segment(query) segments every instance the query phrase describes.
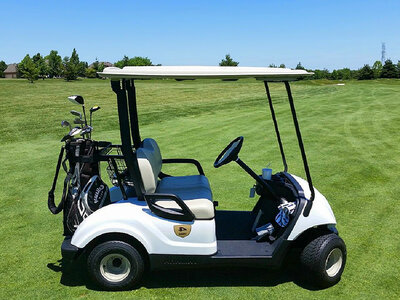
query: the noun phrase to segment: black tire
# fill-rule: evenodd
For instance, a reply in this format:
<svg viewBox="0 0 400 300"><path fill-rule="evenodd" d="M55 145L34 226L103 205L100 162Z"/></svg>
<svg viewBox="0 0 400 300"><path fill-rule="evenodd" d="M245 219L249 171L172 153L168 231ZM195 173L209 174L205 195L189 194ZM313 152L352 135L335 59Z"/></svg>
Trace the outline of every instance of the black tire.
<svg viewBox="0 0 400 300"><path fill-rule="evenodd" d="M145 267L144 259L136 249L128 243L120 241L107 241L96 246L89 255L87 261L88 272L93 281L102 288L108 290L124 290L131 289L138 285L144 273Z"/></svg>
<svg viewBox="0 0 400 300"><path fill-rule="evenodd" d="M332 233L318 237L305 246L300 256L300 261L303 271L303 273L311 283L323 288L329 287L339 282L345 266L347 254L344 241L337 235Z"/></svg>

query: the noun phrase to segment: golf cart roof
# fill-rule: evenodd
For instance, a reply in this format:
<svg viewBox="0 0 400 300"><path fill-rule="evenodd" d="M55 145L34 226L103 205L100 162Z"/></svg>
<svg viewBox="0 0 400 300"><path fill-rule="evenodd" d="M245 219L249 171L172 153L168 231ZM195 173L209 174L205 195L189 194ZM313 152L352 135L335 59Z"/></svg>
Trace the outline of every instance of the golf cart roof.
<svg viewBox="0 0 400 300"><path fill-rule="evenodd" d="M203 78L226 79L254 78L258 80L269 81L289 81L296 80L300 78L312 75L313 73L302 70L294 70L286 68L247 67L212 66L128 66L123 68L109 67L105 68L99 75L117 80L122 79L145 79L154 78L189 79L199 79Z"/></svg>

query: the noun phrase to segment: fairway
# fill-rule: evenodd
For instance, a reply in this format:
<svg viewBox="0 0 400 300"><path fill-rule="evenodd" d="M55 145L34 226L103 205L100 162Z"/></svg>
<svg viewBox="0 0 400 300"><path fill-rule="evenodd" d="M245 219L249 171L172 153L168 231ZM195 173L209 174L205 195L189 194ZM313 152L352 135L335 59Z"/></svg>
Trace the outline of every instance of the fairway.
<svg viewBox="0 0 400 300"><path fill-rule="evenodd" d="M398 177L400 161L400 106L400 80L346 81L344 86L338 86L335 81L300 81L291 85L314 185L329 200L337 219L339 232L347 246L347 264L341 280L336 286L325 290L314 290L298 281L302 274L292 274L290 266L274 272L256 269L187 270L149 273L140 289L115 293L99 291L85 280L85 274L75 269L61 273L62 214L54 216L47 210L47 193L51 186L62 138L67 129L60 127L61 120L72 120L69 110L77 108L66 99L71 94L81 94L87 102L87 106L100 105L102 109L94 114L94 139L120 143L116 101L108 80L88 79L71 82L60 80L40 80L32 84L25 80L0 80L0 140L2 148L0 159L2 186L0 193L0 299L23 298L89 298L120 299L124 298L235 299L253 298L258 299L374 298L400 299L400 214ZM263 84L254 80L225 81L203 80L177 82L172 80L145 80L136 82L139 116L142 138L149 137L156 139L165 158L195 158L200 161L212 187L214 199L219 202L219 209L251 210L257 199L247 197L254 182L239 166L231 164L215 170L212 165L217 155L235 136L245 136L240 158L259 173L269 162L275 173L283 169ZM274 83L270 86L290 172L305 178L304 171L283 84ZM188 175L188 171L179 166L168 166L164 171L178 175ZM56 196L57 201L61 196L63 173L61 174Z"/></svg>

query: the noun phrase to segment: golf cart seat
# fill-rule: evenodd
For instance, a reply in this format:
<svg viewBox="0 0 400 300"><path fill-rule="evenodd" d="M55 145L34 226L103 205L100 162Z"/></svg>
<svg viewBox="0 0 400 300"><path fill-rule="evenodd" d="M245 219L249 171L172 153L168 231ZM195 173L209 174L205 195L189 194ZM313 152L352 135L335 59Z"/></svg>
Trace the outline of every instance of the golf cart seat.
<svg viewBox="0 0 400 300"><path fill-rule="evenodd" d="M141 147L137 149L137 155L139 167L145 191L149 193L172 194L177 196L182 199L197 219L210 219L214 218L214 208L211 189L208 179L203 175L177 176L168 176L159 180L158 177L161 171L163 161L159 147L154 139L147 138L142 141ZM175 201L167 200L160 200L157 204L163 207L173 209L180 209Z"/></svg>

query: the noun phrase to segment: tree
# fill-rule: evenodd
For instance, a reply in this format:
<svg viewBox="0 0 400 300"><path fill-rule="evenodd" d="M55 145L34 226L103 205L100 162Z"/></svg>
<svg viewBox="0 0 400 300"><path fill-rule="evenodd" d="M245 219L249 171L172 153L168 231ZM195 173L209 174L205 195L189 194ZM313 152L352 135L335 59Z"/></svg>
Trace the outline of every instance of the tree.
<svg viewBox="0 0 400 300"><path fill-rule="evenodd" d="M72 77L68 80L73 80L77 78L79 76L85 76L86 68L87 70L88 66L87 62L82 62L79 60L79 56L77 53L76 49L74 48L72 52L70 59L69 57L69 62L73 67L76 71L76 75L74 79L72 79Z"/></svg>
<svg viewBox="0 0 400 300"><path fill-rule="evenodd" d="M148 57L144 57L136 56L128 60L128 66L149 66L153 65L151 61Z"/></svg>
<svg viewBox="0 0 400 300"><path fill-rule="evenodd" d="M397 71L399 75L400 78L400 59L397 64Z"/></svg>
<svg viewBox="0 0 400 300"><path fill-rule="evenodd" d="M348 68L345 68L337 70L337 76L339 80L348 80L352 79L352 74L350 69Z"/></svg>
<svg viewBox="0 0 400 300"><path fill-rule="evenodd" d="M277 68L277 66L276 65L272 63L271 65L270 63L268 67L273 68Z"/></svg>
<svg viewBox="0 0 400 300"><path fill-rule="evenodd" d="M103 71L105 67L104 62L99 62L97 57L96 56L96 60L92 63L91 68L88 69L93 69L95 72L95 77L99 78L99 74L98 76L97 72L101 72ZM128 62L129 60L130 59L125 60ZM87 75L85 76L89 77ZM85 72L87 73L87 71ZM90 72L92 72L91 70ZM90 78L92 78L91 76Z"/></svg>
<svg viewBox="0 0 400 300"><path fill-rule="evenodd" d="M87 68L85 74L86 77L89 78L96 78L97 76L97 71L93 68Z"/></svg>
<svg viewBox="0 0 400 300"><path fill-rule="evenodd" d="M123 59L114 63L115 66L121 68L122 68L128 65L129 57L125 55L124 55Z"/></svg>
<svg viewBox="0 0 400 300"><path fill-rule="evenodd" d="M1 78L5 76L4 73L4 72L7 68L8 65L3 61L0 61L0 76Z"/></svg>
<svg viewBox="0 0 400 300"><path fill-rule="evenodd" d="M325 69L321 70L317 69L313 71L314 73L314 75L312 75L312 79L328 79L330 77L330 73L329 70Z"/></svg>
<svg viewBox="0 0 400 300"><path fill-rule="evenodd" d="M339 74L337 70L333 70L330 75L329 78L329 79L334 80L338 80L339 78Z"/></svg>
<svg viewBox="0 0 400 300"><path fill-rule="evenodd" d="M93 62L92 67L95 71L98 71L99 66L99 62L97 57L96 56L96 60Z"/></svg>
<svg viewBox="0 0 400 300"><path fill-rule="evenodd" d="M238 66L239 62L234 61L231 57L230 54L226 54L225 57L225 59L222 59L220 63L219 62L219 66Z"/></svg>
<svg viewBox="0 0 400 300"><path fill-rule="evenodd" d="M66 56L63 60L63 74L66 80L68 81L72 80L76 80L78 76L85 76L86 71L87 67L87 63L85 62L80 62L79 57L77 53L75 47L72 52L71 57Z"/></svg>
<svg viewBox="0 0 400 300"><path fill-rule="evenodd" d="M284 65L283 63L279 65L279 68L286 68L285 63Z"/></svg>
<svg viewBox="0 0 400 300"><path fill-rule="evenodd" d="M38 69L39 73L39 77L40 76L44 79L48 74L48 67L44 59L40 54L41 53L38 53L32 57L32 60L35 64Z"/></svg>
<svg viewBox="0 0 400 300"><path fill-rule="evenodd" d="M372 67L372 69L374 73L374 78L379 78L381 74L382 68L383 67L381 61L377 60L378 61L375 61Z"/></svg>
<svg viewBox="0 0 400 300"><path fill-rule="evenodd" d="M384 66L383 64L382 70L380 76L382 78L397 78L398 76L398 72L396 67L389 58L387 61L386 59Z"/></svg>
<svg viewBox="0 0 400 300"><path fill-rule="evenodd" d="M22 76L29 80L32 84L33 82L33 81L38 79L39 74L39 70L33 61L30 57L28 53L18 65L18 69L20 73L21 71Z"/></svg>
<svg viewBox="0 0 400 300"><path fill-rule="evenodd" d="M103 72L103 71L105 67L104 62L101 62L98 66L97 72L98 71L99 72Z"/></svg>
<svg viewBox="0 0 400 300"><path fill-rule="evenodd" d="M128 66L129 58L128 56L124 55L123 59L122 60L123 66L121 67Z"/></svg>
<svg viewBox="0 0 400 300"><path fill-rule="evenodd" d="M54 50L51 50L49 55L44 58L47 60L48 68L48 74L51 78L60 76L62 73L62 60L61 56L58 55L58 51Z"/></svg>
<svg viewBox="0 0 400 300"><path fill-rule="evenodd" d="M77 67L77 70L78 76L84 77L85 75L86 70L88 67L88 63L83 61L79 62L79 63Z"/></svg>
<svg viewBox="0 0 400 300"><path fill-rule="evenodd" d="M364 65L359 71L358 76L358 80L365 80L374 79L374 72L368 64Z"/></svg>
<svg viewBox="0 0 400 300"><path fill-rule="evenodd" d="M72 52L71 56L69 60L72 64L77 65L80 63L79 59L79 55L77 53L75 47Z"/></svg>
<svg viewBox="0 0 400 300"><path fill-rule="evenodd" d="M78 65L76 65L67 55L63 60L63 72L64 78L68 81L72 80L76 80L78 75Z"/></svg>
<svg viewBox="0 0 400 300"><path fill-rule="evenodd" d="M305 70L306 69L302 66L301 62L299 62L296 67L295 69L301 70Z"/></svg>
<svg viewBox="0 0 400 300"><path fill-rule="evenodd" d="M127 57L129 56L124 55L123 59L119 61L117 61L114 65L117 67L122 68L126 66L151 66L153 65L151 61L148 57L144 57L136 56L132 58Z"/></svg>

